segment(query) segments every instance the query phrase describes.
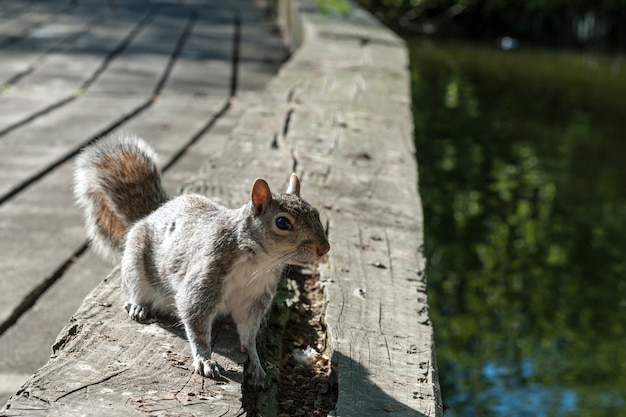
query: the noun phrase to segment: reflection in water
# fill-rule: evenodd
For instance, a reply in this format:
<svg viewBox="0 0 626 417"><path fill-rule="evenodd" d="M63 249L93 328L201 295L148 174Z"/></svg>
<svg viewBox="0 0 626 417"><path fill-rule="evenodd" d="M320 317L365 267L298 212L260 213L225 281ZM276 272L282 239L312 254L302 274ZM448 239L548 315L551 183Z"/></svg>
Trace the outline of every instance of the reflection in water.
<svg viewBox="0 0 626 417"><path fill-rule="evenodd" d="M417 154L420 166L420 189L424 204L430 295L446 416L623 416L626 398L626 112L626 68L619 59L493 49L459 44L433 45L417 43L412 46L413 85Z"/></svg>

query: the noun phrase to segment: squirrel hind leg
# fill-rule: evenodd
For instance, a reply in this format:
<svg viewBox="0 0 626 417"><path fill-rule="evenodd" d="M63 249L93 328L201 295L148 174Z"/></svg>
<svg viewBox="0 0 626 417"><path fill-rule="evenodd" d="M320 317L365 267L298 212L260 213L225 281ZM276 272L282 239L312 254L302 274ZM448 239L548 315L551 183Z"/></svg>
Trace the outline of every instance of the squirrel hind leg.
<svg viewBox="0 0 626 417"><path fill-rule="evenodd" d="M124 290L128 298L125 308L132 320L145 323L162 315L160 311L163 304L167 302L166 297L159 293L155 281L155 273L150 266L154 264L150 241L151 229L146 222L141 221L132 227L127 236L125 247L121 262L121 276Z"/></svg>

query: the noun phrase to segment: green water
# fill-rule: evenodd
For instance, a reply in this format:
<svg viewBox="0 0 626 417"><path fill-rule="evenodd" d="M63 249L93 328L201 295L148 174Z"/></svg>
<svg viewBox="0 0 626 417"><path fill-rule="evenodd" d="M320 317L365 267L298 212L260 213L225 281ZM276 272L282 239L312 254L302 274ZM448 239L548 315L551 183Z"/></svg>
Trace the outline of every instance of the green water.
<svg viewBox="0 0 626 417"><path fill-rule="evenodd" d="M421 193L424 205L429 291L446 416L479 417L504 416L626 416L626 60L616 57L597 57L554 52L502 51L495 48L448 43L435 45L416 42L411 45L413 96Z"/></svg>

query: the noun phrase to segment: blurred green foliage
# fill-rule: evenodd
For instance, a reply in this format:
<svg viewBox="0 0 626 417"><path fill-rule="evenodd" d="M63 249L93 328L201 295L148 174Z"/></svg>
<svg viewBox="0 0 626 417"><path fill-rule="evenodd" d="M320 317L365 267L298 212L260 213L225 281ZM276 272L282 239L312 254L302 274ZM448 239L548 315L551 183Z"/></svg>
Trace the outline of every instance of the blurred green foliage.
<svg viewBox="0 0 626 417"><path fill-rule="evenodd" d="M451 416L543 416L572 415L579 416L620 415L626 405L626 357L623 350L626 337L626 227L626 127L623 110L626 93L626 68L621 58L602 58L579 55L535 52L506 52L493 48L456 44L414 43L411 49L413 98L416 144L424 211L429 290L443 394Z"/></svg>
<svg viewBox="0 0 626 417"><path fill-rule="evenodd" d="M322 12L327 13L349 14L352 10L351 5L345 0L315 0L316 5Z"/></svg>

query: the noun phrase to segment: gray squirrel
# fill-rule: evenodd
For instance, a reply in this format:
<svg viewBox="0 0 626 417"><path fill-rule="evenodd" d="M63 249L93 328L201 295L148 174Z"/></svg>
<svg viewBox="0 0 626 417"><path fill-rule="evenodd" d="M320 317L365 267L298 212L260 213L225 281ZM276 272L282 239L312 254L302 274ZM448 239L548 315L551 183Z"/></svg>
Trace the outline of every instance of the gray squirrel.
<svg viewBox="0 0 626 417"><path fill-rule="evenodd" d="M273 195L265 180L257 178L252 187L250 201L238 209L229 209L201 195L186 194L170 199L162 187L156 152L144 141L132 135L117 134L108 136L85 148L76 160L74 192L78 203L84 210L87 233L95 250L107 260L120 263L122 281L129 301L124 306L131 319L142 322L159 315L179 317L191 347L195 371L205 377L220 378L220 366L211 357L211 332L214 319L219 315L230 314L237 328L242 350L248 354L248 383L254 388L262 388L265 375L256 348L256 336L263 318L269 307L285 264L305 265L317 261L329 251L330 247L317 210L300 197L300 183L296 174L292 173L286 193Z"/></svg>

